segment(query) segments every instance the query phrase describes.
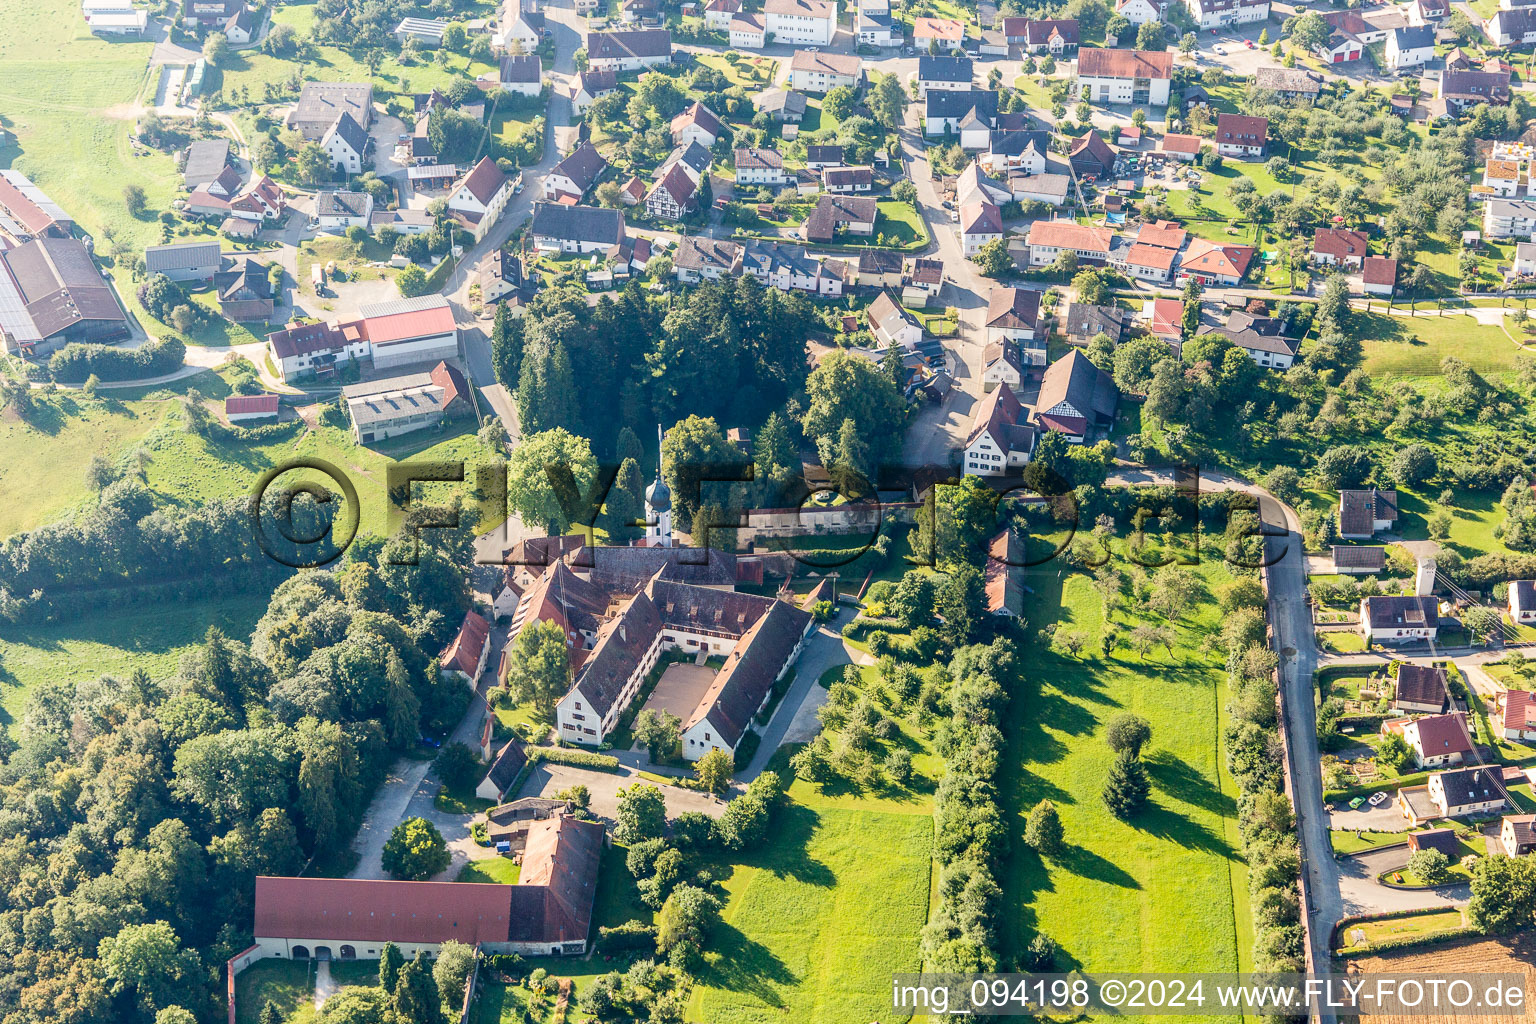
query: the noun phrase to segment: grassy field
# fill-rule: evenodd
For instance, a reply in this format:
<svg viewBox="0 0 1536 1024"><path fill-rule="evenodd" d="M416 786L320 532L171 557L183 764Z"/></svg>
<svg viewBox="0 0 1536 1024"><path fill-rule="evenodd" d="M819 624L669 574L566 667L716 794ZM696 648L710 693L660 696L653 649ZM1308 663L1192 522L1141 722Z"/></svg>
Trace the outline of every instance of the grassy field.
<svg viewBox="0 0 1536 1024"><path fill-rule="evenodd" d="M148 79L146 64L152 46L144 42L111 42L91 36L72 0L38 0L34 3L6 3L8 30L0 46L0 123L18 136L15 146L0 148L0 167L15 167L32 178L87 231L98 238L98 252L110 252L111 241L136 250L159 239L160 229L153 213L168 206L178 184L170 154L134 150L129 141L139 95ZM128 215L122 192L129 183L143 187L150 213L140 220Z"/></svg>
<svg viewBox="0 0 1536 1024"><path fill-rule="evenodd" d="M1223 767L1221 741L1227 686L1219 660L1197 653L1197 641L1220 622L1216 608L1207 602L1180 627L1172 657L1160 649L1143 660L1123 650L1110 659L1086 654L1075 660L1036 648L1027 657L1041 692L1011 702L1010 755L1002 785L1015 813L1015 852L1004 878L1003 956L1020 953L1037 932L1048 934L1060 946L1062 969L1137 971L1226 971L1249 969L1252 929L1236 817L1236 785ZM1121 711L1136 712L1152 724L1152 741L1144 756L1153 786L1153 800L1132 823L1111 816L1099 795L1112 756L1098 733L1103 723ZM1035 594L1025 613L1032 623L1055 621L1089 634L1088 650L1095 651L1106 624L1103 602L1084 575L1072 575L1061 581L1054 571L1029 578ZM1059 861L1046 863L1022 847L1023 815L1037 801L1048 798L1058 806L1069 849ZM1224 569L1210 563L1199 570L1209 584L1226 577ZM1116 626L1127 626L1125 612L1117 612Z"/></svg>
<svg viewBox="0 0 1536 1024"><path fill-rule="evenodd" d="M1483 374L1513 372L1520 349L1500 328L1480 324L1466 314L1405 317L1382 313L1357 311L1353 316L1364 352L1363 368L1375 378L1389 374L1409 376L1439 376L1441 360L1454 355Z"/></svg>
<svg viewBox="0 0 1536 1024"><path fill-rule="evenodd" d="M174 673L183 652L200 643L209 626L217 626L233 637L246 639L268 605L265 594L204 600L194 605L107 610L60 624L0 628L0 725L15 721L22 712L28 690L47 680L85 681L106 674L124 674L141 666L157 679Z"/></svg>
<svg viewBox="0 0 1536 1024"><path fill-rule="evenodd" d="M1406 833L1394 832L1360 832L1336 829L1330 831L1331 845L1336 854L1347 855L1361 852L1406 841Z"/></svg>
<svg viewBox="0 0 1536 1024"><path fill-rule="evenodd" d="M509 857L499 856L467 862L454 880L458 882L516 884L520 875L520 866Z"/></svg>
<svg viewBox="0 0 1536 1024"><path fill-rule="evenodd" d="M798 798L780 812L772 841L739 864L724 885L729 896L722 923L711 940L712 952L691 1000L689 1019L721 1024L787 1020L858 1024L874 1019L891 1020L888 988L892 972L917 970L917 935L927 918L933 821L927 812L905 814L808 806Z"/></svg>

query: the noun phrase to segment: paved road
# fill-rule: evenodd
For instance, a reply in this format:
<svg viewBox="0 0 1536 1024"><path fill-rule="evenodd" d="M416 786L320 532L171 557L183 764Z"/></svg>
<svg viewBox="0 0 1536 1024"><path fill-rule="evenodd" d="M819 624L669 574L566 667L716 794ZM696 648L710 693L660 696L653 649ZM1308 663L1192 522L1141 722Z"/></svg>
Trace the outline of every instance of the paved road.
<svg viewBox="0 0 1536 1024"><path fill-rule="evenodd" d="M841 628L855 616L852 610L840 606L838 614L810 637L795 667L795 679L765 730L757 751L746 770L736 776L740 782L749 782L764 771L773 755L786 740L790 727L805 705L820 706L823 691L817 684L826 669L851 662L854 652L842 641Z"/></svg>
<svg viewBox="0 0 1536 1024"><path fill-rule="evenodd" d="M430 761L400 758L390 767L385 781L375 795L353 842L359 861L347 877L367 879L385 878L382 862L382 849L394 827L405 818L422 816L438 826L449 846L452 858L449 868L437 876L435 880L451 880L466 861L480 849L469 836L470 817L447 814L436 809L434 802L440 782L432 772ZM478 746L481 725L487 712L483 692L476 691L464 716L446 742L461 742L473 749ZM487 666L497 665L494 650ZM487 681L482 677L482 689Z"/></svg>
<svg viewBox="0 0 1536 1024"><path fill-rule="evenodd" d="M1381 885L1375 879L1380 873L1406 865L1409 854L1407 847L1403 846L1363 853L1344 858L1338 862L1340 896L1345 915L1351 915L1420 909L1430 907L1460 905L1469 899L1469 885L1465 883L1447 885L1427 890L1403 890Z"/></svg>
<svg viewBox="0 0 1536 1024"><path fill-rule="evenodd" d="M531 215L533 203L541 196L543 179L561 156L557 143L573 124L571 105L566 89L575 72L574 52L584 45L585 22L571 7L563 5L546 7L546 23L555 40L555 60L550 73L551 91L546 120L550 127L543 159L536 165L523 169L523 190L512 197L499 221L490 230L484 239L466 252L441 290L453 306L457 323L464 329L462 345L465 361L476 384L483 386L495 383L488 336L470 309L468 294L477 265L484 256L503 246L511 236Z"/></svg>
<svg viewBox="0 0 1536 1024"><path fill-rule="evenodd" d="M516 797L551 796L576 784L586 785L590 794L589 809L593 814L610 822L616 821L619 790L637 782L652 785L657 784L639 777L639 767L624 763L619 772L604 772L563 765L543 764L529 772ZM725 801L706 793L670 785L657 785L665 800L668 818L674 818L685 812L700 812L718 817L726 806Z"/></svg>
<svg viewBox="0 0 1536 1024"><path fill-rule="evenodd" d="M963 256L957 230L944 209L926 157L926 149L919 123L921 105L909 102L904 123L898 133L907 175L917 186L919 212L934 244L925 254L942 260L946 279L937 306L954 306L960 313L958 333L949 346L954 356L954 386L943 401L923 406L905 437L902 460L907 467L951 465L968 432L975 404L981 399L982 353L985 342L985 310L991 283L977 272L975 265Z"/></svg>
<svg viewBox="0 0 1536 1024"><path fill-rule="evenodd" d="M1307 889L1311 947L1309 951L1310 969L1326 974L1330 967L1329 937L1343 912L1338 864L1334 859L1322 791L1313 694L1316 649L1307 597L1307 568L1299 524L1289 509L1272 500L1263 502L1265 522L1284 526L1286 533L1267 540L1269 603L1275 646L1279 655L1286 747ZM1320 1013L1321 1024L1331 1024L1334 1015Z"/></svg>

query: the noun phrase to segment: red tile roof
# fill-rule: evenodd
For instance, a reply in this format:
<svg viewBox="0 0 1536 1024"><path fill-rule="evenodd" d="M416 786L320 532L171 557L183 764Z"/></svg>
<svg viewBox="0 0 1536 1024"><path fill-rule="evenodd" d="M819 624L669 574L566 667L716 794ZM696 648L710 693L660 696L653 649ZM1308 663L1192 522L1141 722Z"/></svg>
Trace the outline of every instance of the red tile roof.
<svg viewBox="0 0 1536 1024"><path fill-rule="evenodd" d="M1362 232L1350 229L1315 228L1313 251L1340 259L1365 257L1369 252L1367 236Z"/></svg>
<svg viewBox="0 0 1536 1024"><path fill-rule="evenodd" d="M1153 223L1143 224L1139 230L1135 240L1139 244L1156 246L1177 251L1183 246L1188 234L1177 222L1161 220Z"/></svg>
<svg viewBox="0 0 1536 1024"><path fill-rule="evenodd" d="M494 884L259 876L255 882L254 935L263 937L361 942L436 943L454 939L472 945L484 942L505 942L509 933L513 886Z"/></svg>
<svg viewBox="0 0 1536 1024"><path fill-rule="evenodd" d="M382 344L408 339L447 333L456 329L451 308L445 303L427 308L367 317L360 321L364 334L371 344Z"/></svg>
<svg viewBox="0 0 1536 1024"><path fill-rule="evenodd" d="M1367 257L1363 263L1363 280L1365 284L1384 285L1391 285L1395 283L1398 265L1396 260L1382 257Z"/></svg>
<svg viewBox="0 0 1536 1024"><path fill-rule="evenodd" d="M226 415L233 414L274 415L278 413L280 400L277 394L262 394L247 396L231 396L226 398L224 407Z"/></svg>
<svg viewBox="0 0 1536 1024"><path fill-rule="evenodd" d="M1183 312L1183 303L1177 299L1160 298L1153 300L1152 315L1150 329L1156 335L1177 335L1181 333L1181 320Z"/></svg>
<svg viewBox="0 0 1536 1024"><path fill-rule="evenodd" d="M1191 242L1181 261L1181 270L1188 273L1239 278L1245 273L1255 251L1252 246L1226 244L1198 238Z"/></svg>
<svg viewBox="0 0 1536 1024"><path fill-rule="evenodd" d="M1200 148L1201 140L1195 136L1169 133L1165 135L1161 141L1161 149L1166 152L1186 154L1197 154Z"/></svg>
<svg viewBox="0 0 1536 1024"><path fill-rule="evenodd" d="M441 669L452 671L458 671L470 677L475 676L479 667L481 655L489 638L490 625L484 618L473 610L466 614L460 630L451 644L443 653L440 660Z"/></svg>
<svg viewBox="0 0 1536 1024"><path fill-rule="evenodd" d="M1108 252L1115 234L1109 228L1082 225L1070 220L1037 220L1031 224L1027 244L1059 248L1067 248Z"/></svg>
<svg viewBox="0 0 1536 1024"><path fill-rule="evenodd" d="M1503 729L1527 729L1536 728L1536 701L1528 690L1507 690L1503 695Z"/></svg>
<svg viewBox="0 0 1536 1024"><path fill-rule="evenodd" d="M914 40L921 39L935 39L957 43L962 40L964 32L963 24L954 19L926 17L914 18L912 31Z"/></svg>
<svg viewBox="0 0 1536 1024"><path fill-rule="evenodd" d="M508 180L506 176L491 158L483 157L465 178L460 188L474 196L477 201L487 206Z"/></svg>
<svg viewBox="0 0 1536 1024"><path fill-rule="evenodd" d="M1166 80L1171 79L1172 63L1172 53L1165 51L1141 51L1124 49L1085 48L1079 51L1078 66L1078 77L1144 78Z"/></svg>
<svg viewBox="0 0 1536 1024"><path fill-rule="evenodd" d="M1263 145L1267 136L1268 118L1243 115L1222 113L1218 115L1215 136L1216 143L1242 146Z"/></svg>
<svg viewBox="0 0 1536 1024"><path fill-rule="evenodd" d="M1426 757L1439 756L1455 753L1470 753L1472 749L1464 722L1460 714L1431 715L1417 719L1413 724L1417 730L1420 748Z"/></svg>
<svg viewBox="0 0 1536 1024"><path fill-rule="evenodd" d="M1137 242L1131 246L1127 254L1127 262L1132 265L1167 271L1171 269L1176 253L1173 249Z"/></svg>

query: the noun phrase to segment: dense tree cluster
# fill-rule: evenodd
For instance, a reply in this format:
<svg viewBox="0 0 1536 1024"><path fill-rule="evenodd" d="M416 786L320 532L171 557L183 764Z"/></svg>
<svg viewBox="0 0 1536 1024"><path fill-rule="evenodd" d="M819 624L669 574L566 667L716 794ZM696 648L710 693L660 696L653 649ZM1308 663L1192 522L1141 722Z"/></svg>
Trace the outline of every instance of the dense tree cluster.
<svg viewBox="0 0 1536 1024"><path fill-rule="evenodd" d="M248 945L255 875L296 873L310 860L345 848L390 760L427 729L458 719L468 696L462 685L438 679L434 656L445 634L443 611L463 606L463 567L454 567L457 591L403 585L409 571L360 554L335 572L305 572L278 586L248 645L214 630L164 679L140 670L81 683L46 682L30 692L0 777L0 931L0 1016L16 1023L104 1019L128 1022L175 1019L174 1006L207 1020L215 1008L216 965Z"/></svg>
<svg viewBox="0 0 1536 1024"><path fill-rule="evenodd" d="M809 300L797 294L765 289L751 275L700 286L671 310L655 305L636 284L589 307L581 287L551 287L538 294L522 319L497 326L493 346L498 379L515 391L524 434L560 427L589 438L601 458L614 453L620 429L628 425L640 438L650 435L656 422L670 423L690 414L715 418L732 425L755 426L804 391L806 377L805 338L820 322Z"/></svg>
<svg viewBox="0 0 1536 1024"><path fill-rule="evenodd" d="M1224 587L1218 595L1227 618L1220 637L1227 654L1227 670L1233 695L1225 735L1228 766L1239 786L1238 813L1244 855L1249 865L1249 888L1256 932L1254 952L1256 970L1294 971L1304 969L1305 957L1298 884L1300 868L1293 811L1283 791L1284 758L1277 732L1275 654L1265 643L1265 627L1262 615L1263 591L1245 576Z"/></svg>
<svg viewBox="0 0 1536 1024"><path fill-rule="evenodd" d="M63 383L82 383L93 375L104 381L130 380L169 374L182 367L185 355L185 345L179 338L165 337L132 349L102 344L72 342L53 353L49 360L48 369L53 379Z"/></svg>
<svg viewBox="0 0 1536 1024"><path fill-rule="evenodd" d="M948 666L950 689L943 702L947 715L936 732L936 746L947 766L935 795L936 857L940 867L939 902L922 932L921 949L931 969L944 972L985 972L998 968L996 924L1001 892L996 877L1008 848L1008 829L1000 813L997 776L1005 742L999 723L1017 672L1011 642L1002 639L958 649Z"/></svg>

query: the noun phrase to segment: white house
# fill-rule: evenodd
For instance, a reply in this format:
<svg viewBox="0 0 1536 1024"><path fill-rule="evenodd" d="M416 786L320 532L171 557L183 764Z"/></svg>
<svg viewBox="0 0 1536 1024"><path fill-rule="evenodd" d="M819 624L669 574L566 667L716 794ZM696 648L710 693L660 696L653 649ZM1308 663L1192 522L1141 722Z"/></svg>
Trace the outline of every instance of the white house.
<svg viewBox="0 0 1536 1024"><path fill-rule="evenodd" d="M767 43L766 17L760 13L740 12L732 17L728 29L729 46L734 49L763 49Z"/></svg>
<svg viewBox="0 0 1536 1024"><path fill-rule="evenodd" d="M1270 11L1269 0L1185 0L1188 9L1199 29L1209 31L1236 25L1251 23L1268 19Z"/></svg>
<svg viewBox="0 0 1536 1024"><path fill-rule="evenodd" d="M612 70L588 71L577 74L573 86L571 100L573 113L580 116L598 99L615 91L617 87L616 74Z"/></svg>
<svg viewBox="0 0 1536 1024"><path fill-rule="evenodd" d="M542 90L542 72L541 60L536 54L504 55L500 61L497 79L500 88L514 94L531 97L539 96Z"/></svg>
<svg viewBox="0 0 1536 1024"><path fill-rule="evenodd" d="M439 670L445 676L457 677L473 689L484 669L491 649L490 634L490 625L484 617L472 610L467 613L456 636L442 653L439 660Z"/></svg>
<svg viewBox="0 0 1536 1024"><path fill-rule="evenodd" d="M1528 6L1516 9L1501 9L1494 12L1493 16L1484 23L1484 33L1495 46L1521 46L1536 42L1536 10Z"/></svg>
<svg viewBox="0 0 1536 1024"><path fill-rule="evenodd" d="M1391 530L1399 518L1397 490L1372 487L1363 489L1341 489L1338 516L1339 536L1345 539L1370 539L1377 533Z"/></svg>
<svg viewBox="0 0 1536 1024"><path fill-rule="evenodd" d="M1385 49L1385 58L1388 68L1403 69L1422 65L1435 58L1435 28L1425 26L1396 28L1388 34Z"/></svg>
<svg viewBox="0 0 1536 1024"><path fill-rule="evenodd" d="M1487 239L1516 239L1531 240L1536 233L1536 201L1493 199L1484 205L1483 233Z"/></svg>
<svg viewBox="0 0 1536 1024"><path fill-rule="evenodd" d="M984 393L989 392L1000 386L1005 386L1016 389L1021 385L1023 378L1023 365L1018 342L1005 339L985 345L983 353L983 369L982 380Z"/></svg>
<svg viewBox="0 0 1536 1024"><path fill-rule="evenodd" d="M601 32L589 32L587 36L588 70L634 71L671 62L672 43L670 31L666 29L644 29Z"/></svg>
<svg viewBox="0 0 1536 1024"><path fill-rule="evenodd" d="M1217 153L1225 158L1244 160L1257 160L1263 157L1267 139L1268 119L1262 117L1223 113L1219 113L1214 138Z"/></svg>
<svg viewBox="0 0 1536 1024"><path fill-rule="evenodd" d="M624 241L626 234L622 211L594 207L574 206L540 202L535 204L531 230L536 248L546 251L586 254L599 251L604 252Z"/></svg>
<svg viewBox="0 0 1536 1024"><path fill-rule="evenodd" d="M1530 691L1501 689L1496 698L1496 724L1504 738L1521 742L1536 740L1536 701Z"/></svg>
<svg viewBox="0 0 1536 1024"><path fill-rule="evenodd" d="M1087 48L1079 50L1077 85L1079 89L1087 88L1090 101L1104 103L1167 106L1170 93L1172 69L1172 53L1165 51L1141 51L1124 49Z"/></svg>
<svg viewBox="0 0 1536 1024"><path fill-rule="evenodd" d="M1162 6L1155 0L1118 0L1115 6L1116 13L1126 18L1132 25L1137 27L1150 22L1162 21Z"/></svg>
<svg viewBox="0 0 1536 1024"><path fill-rule="evenodd" d="M579 202L596 183L603 171L607 169L608 163L590 142L583 141L569 154L553 167L544 179L543 188L544 199L557 201L563 196L572 197Z"/></svg>
<svg viewBox="0 0 1536 1024"><path fill-rule="evenodd" d="M514 186L512 180L500 170L490 157L483 157L448 196L447 207L451 216L472 233L476 241L481 240L500 217L513 192Z"/></svg>
<svg viewBox="0 0 1536 1024"><path fill-rule="evenodd" d="M1505 807L1504 788L1499 777L1500 769L1496 766L1478 766L1431 774L1427 784L1429 797L1444 817L1462 817L1496 813Z"/></svg>
<svg viewBox="0 0 1536 1024"><path fill-rule="evenodd" d="M837 6L834 0L766 0L763 7L767 30L776 44L828 46L834 38L837 18Z"/></svg>
<svg viewBox="0 0 1536 1024"><path fill-rule="evenodd" d="M1536 623L1536 581L1522 580L1508 583L1507 605L1511 620L1518 624L1529 624Z"/></svg>
<svg viewBox="0 0 1536 1024"><path fill-rule="evenodd" d="M801 49L796 51L791 61L791 84L793 88L804 92L825 93L842 86L857 88L863 79L862 60L859 56Z"/></svg>
<svg viewBox="0 0 1536 1024"><path fill-rule="evenodd" d="M1002 238L1003 230L1001 211L996 205L982 201L961 206L960 212L960 235L963 254L967 257L974 256L985 244Z"/></svg>
<svg viewBox="0 0 1536 1024"><path fill-rule="evenodd" d="M707 150L713 146L724 129L718 116L708 107L697 101L674 117L670 124L670 132L674 145L684 148L695 143Z"/></svg>
<svg viewBox="0 0 1536 1024"><path fill-rule="evenodd" d="M1458 713L1428 715L1397 724L1402 736L1414 753L1418 768L1439 767L1462 763L1465 757L1473 752L1463 716ZM1381 728L1384 735L1394 723L1386 721Z"/></svg>
<svg viewBox="0 0 1536 1024"><path fill-rule="evenodd" d="M1011 387L996 387L984 396L978 404L966 442L963 466L966 475L1001 476L1017 470L1029 462L1036 440L1036 430L1026 422L1025 410Z"/></svg>
<svg viewBox="0 0 1536 1024"><path fill-rule="evenodd" d="M343 111L325 133L321 142L333 167L339 168L345 174L354 175L362 173L364 159L369 143L369 135L348 112Z"/></svg>
<svg viewBox="0 0 1536 1024"><path fill-rule="evenodd" d="M709 0L704 9L704 16L706 27L718 31L728 31L732 18L742 10L741 0Z"/></svg>
<svg viewBox="0 0 1536 1024"><path fill-rule="evenodd" d="M734 165L737 185L766 185L775 186L784 185L786 178L782 157L776 150L758 148L739 148L734 151Z"/></svg>
<svg viewBox="0 0 1536 1024"><path fill-rule="evenodd" d="M913 349L922 341L923 330L917 320L886 291L882 291L868 309L867 315L871 330L878 342L884 347L897 345L905 349Z"/></svg>
<svg viewBox="0 0 1536 1024"><path fill-rule="evenodd" d="M254 946L235 961L248 963L267 958L301 961L378 960L386 943L391 943L407 958L435 958L445 942L453 941L490 953L579 956L587 951L605 839L603 825L566 814L527 822L519 883L467 885L451 882L258 876L254 888Z"/></svg>
<svg viewBox="0 0 1536 1024"><path fill-rule="evenodd" d="M1039 267L1051 265L1063 251L1072 251L1081 259L1107 263L1114 238L1114 232L1107 228L1079 224L1070 220L1037 220L1031 224L1027 240L1030 252L1030 265Z"/></svg>
<svg viewBox="0 0 1536 1024"><path fill-rule="evenodd" d="M919 59L915 79L920 98L925 98L930 90L941 90L968 91L972 89L974 74L973 64L970 58L962 57L921 55Z"/></svg>
<svg viewBox="0 0 1536 1024"><path fill-rule="evenodd" d="M1438 604L1433 596L1374 596L1362 599L1360 614L1361 631L1367 642L1403 643L1434 640L1438 630Z"/></svg>
<svg viewBox="0 0 1536 1024"><path fill-rule="evenodd" d="M993 286L990 292L985 324L987 342L994 343L1006 340L1017 343L1031 342L1035 341L1039 323L1040 292L1032 289ZM1037 360L1032 350L1029 361L1036 365L1045 365L1045 350L1042 337Z"/></svg>
<svg viewBox="0 0 1536 1024"><path fill-rule="evenodd" d="M1365 257L1362 266L1362 289L1366 294L1391 297L1395 290L1398 268L1397 260L1384 257Z"/></svg>
<svg viewBox="0 0 1536 1024"><path fill-rule="evenodd" d="M370 228L374 202L372 196L365 192L330 191L318 193L315 200L315 219L320 230L340 233L353 226L361 227L366 230Z"/></svg>

